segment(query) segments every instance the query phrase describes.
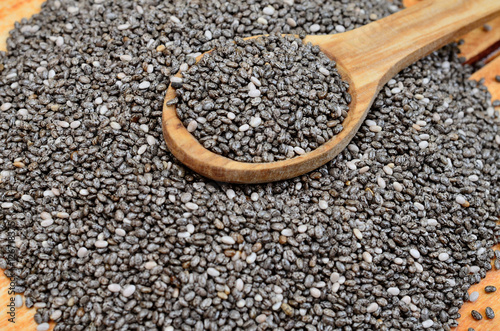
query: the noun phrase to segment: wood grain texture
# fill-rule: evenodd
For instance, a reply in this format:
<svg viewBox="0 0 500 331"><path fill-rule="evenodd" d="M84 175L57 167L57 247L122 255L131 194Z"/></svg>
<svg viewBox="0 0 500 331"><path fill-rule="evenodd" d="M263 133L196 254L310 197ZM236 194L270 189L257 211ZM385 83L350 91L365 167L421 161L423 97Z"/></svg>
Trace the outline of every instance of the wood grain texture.
<svg viewBox="0 0 500 331"><path fill-rule="evenodd" d="M477 331L487 331L500 330L500 302L498 294L485 294L483 289L487 285L495 285L500 290L500 272L496 271L490 271L485 279L479 284L474 285L469 291L469 293L476 290L480 292L480 297L478 301L474 303L466 303L459 312L462 316L459 320L459 327L455 330L460 331L466 331L468 327L473 327ZM19 20L24 17L28 17L39 10L42 0L0 0L0 50L5 50L5 41L8 36L8 32L13 26L14 21ZM9 279L0 272L0 331L36 330L36 324L33 320L35 309L26 309L24 306L16 311L16 324L7 323L7 310L6 305L11 297L8 294ZM500 58L499 57L473 75L471 79L478 79L485 77L486 79L485 83L488 87L494 99L500 99L500 83L494 82L494 75L500 73ZM484 307L491 306L499 315L495 320L491 321L484 320L480 321L476 321L471 318L470 313L471 309L475 309L484 314ZM410 5L417 0L407 0L405 4Z"/></svg>
<svg viewBox="0 0 500 331"><path fill-rule="evenodd" d="M6 50L6 40L9 36L9 32L13 27L15 22L20 20L23 18L29 18L34 14L40 12L40 6L46 0L0 0L0 50Z"/></svg>
<svg viewBox="0 0 500 331"><path fill-rule="evenodd" d="M460 45L461 55L466 59L466 63L473 63L483 58L500 47L500 18L496 18L486 23L492 28L491 31L487 31L481 27L475 29L459 38L464 40L464 44ZM424 0L404 0L403 3L406 7L412 6ZM500 55L500 53L496 53L494 57Z"/></svg>
<svg viewBox="0 0 500 331"><path fill-rule="evenodd" d="M476 72L471 76L471 79L479 81L480 79L484 78L484 83L487 87L492 96L492 100L500 100L500 83L495 80L495 76L500 74L500 57L496 57L492 61L482 68Z"/></svg>
<svg viewBox="0 0 500 331"><path fill-rule="evenodd" d="M482 0L426 0L409 8L354 30L342 34L309 36L304 41L320 46L321 50L336 62L342 77L350 83L350 92L352 100L348 114L343 123L344 129L336 136L318 148L304 155L287 160L267 163L248 163L235 161L216 154L204 148L185 128L177 116L174 105L168 106L167 102L175 97L175 88L169 87L165 99L162 124L165 141L172 154L184 164L198 173L217 181L252 184L283 180L298 176L313 170L329 161L344 149L359 129L375 96L387 81L404 68L462 35L487 22L500 13L500 1Z"/></svg>

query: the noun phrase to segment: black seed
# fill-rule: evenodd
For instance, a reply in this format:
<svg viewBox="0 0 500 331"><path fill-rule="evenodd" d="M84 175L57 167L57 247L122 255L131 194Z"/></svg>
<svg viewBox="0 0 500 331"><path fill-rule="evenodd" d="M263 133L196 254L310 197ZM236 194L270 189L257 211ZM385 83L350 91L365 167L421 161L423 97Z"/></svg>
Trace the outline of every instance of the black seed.
<svg viewBox="0 0 500 331"><path fill-rule="evenodd" d="M486 286L485 288L485 292L487 293L491 293L496 291L496 287L494 286L493 286L489 285L491 286Z"/></svg>
<svg viewBox="0 0 500 331"><path fill-rule="evenodd" d="M471 313L472 317L476 320L481 320L483 317L478 311L474 310L472 310Z"/></svg>
<svg viewBox="0 0 500 331"><path fill-rule="evenodd" d="M485 312L486 318L491 319L493 319L495 316L495 314L492 308L490 307L486 307Z"/></svg>

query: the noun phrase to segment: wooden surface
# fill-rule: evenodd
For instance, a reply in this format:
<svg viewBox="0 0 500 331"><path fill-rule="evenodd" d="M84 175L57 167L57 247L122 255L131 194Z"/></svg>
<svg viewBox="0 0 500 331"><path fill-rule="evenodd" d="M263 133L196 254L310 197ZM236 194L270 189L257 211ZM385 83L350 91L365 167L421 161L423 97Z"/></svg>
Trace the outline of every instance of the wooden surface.
<svg viewBox="0 0 500 331"><path fill-rule="evenodd" d="M476 303L465 303L460 311L462 316L459 320L459 326L455 331L465 331L471 326L477 331L487 331L500 330L500 316L491 321L486 320L476 321L471 318L470 311L474 309L479 311L484 315L484 308L488 306L493 308L500 315L500 293L485 294L484 289L485 285L493 285L500 289L500 271L490 271L480 284L473 285L468 292L477 291L481 294ZM41 0L0 0L0 50L5 50L5 40L15 21L25 17L29 17L40 9ZM33 320L35 309L28 309L24 306L16 311L16 324L9 323L6 305L11 297L8 293L9 280L0 271L0 331L29 330L36 330L36 324ZM479 28L463 37L465 44L461 46L463 55L468 59L475 53L480 53L484 45L498 42L497 37L491 37ZM485 77L485 84L489 89L493 99L500 99L500 84L494 80L495 75L500 73L500 56L475 73L471 78L476 80ZM491 25L496 36L500 29L499 23L495 20ZM417 0L404 0L405 5L409 6L421 1Z"/></svg>
<svg viewBox="0 0 500 331"><path fill-rule="evenodd" d="M500 1L482 0L426 0L397 13L354 30L341 34L308 36L304 41L320 46L323 52L336 61L339 71L345 80L349 81L352 100L347 117L343 122L344 128L339 134L316 149L304 155L283 161L264 163L253 163L239 162L216 154L204 148L185 128L176 114L175 105L168 106L167 102L175 97L175 89L170 86L166 94L162 119L164 137L169 150L184 164L198 173L217 181L252 184L283 180L295 177L311 171L331 160L345 148L359 129L375 96L385 83L404 68L455 39L494 18L500 14Z"/></svg>

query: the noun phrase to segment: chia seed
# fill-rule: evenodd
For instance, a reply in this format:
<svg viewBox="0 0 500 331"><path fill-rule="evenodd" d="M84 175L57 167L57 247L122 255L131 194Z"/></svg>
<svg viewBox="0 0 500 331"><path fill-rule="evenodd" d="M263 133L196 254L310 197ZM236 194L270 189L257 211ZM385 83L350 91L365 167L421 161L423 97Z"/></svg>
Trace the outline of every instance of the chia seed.
<svg viewBox="0 0 500 331"><path fill-rule="evenodd" d="M169 79L179 71L193 70L194 56L239 37L274 33L295 34L302 38L317 24L319 33L336 33L341 25L348 31L398 10L399 1L295 1L271 2L251 1L169 3L164 1L46 1L40 14L17 23L7 42L10 53L0 52L0 105L10 104L0 114L0 218L16 232L13 244L5 227L0 230L0 265L8 276L17 276L16 293L24 292L24 306L37 308L35 318L44 330L51 319L57 322L54 330L234 330L297 330L332 329L361 330L450 329L455 325L471 284L478 283L490 269L498 234L500 143L498 113L492 112L487 89L479 82L467 81L474 69L460 62L456 45L449 45L417 62L391 79L376 98L364 124L346 149L330 162L308 174L282 182L259 185L232 185L210 181L182 166L169 152L162 140L161 119L164 94L170 84L183 87L182 80ZM8 263L12 244L19 253L15 267Z"/></svg>
<svg viewBox="0 0 500 331"><path fill-rule="evenodd" d="M482 320L483 316L477 311L476 310L472 310L471 312L471 316L476 320Z"/></svg>

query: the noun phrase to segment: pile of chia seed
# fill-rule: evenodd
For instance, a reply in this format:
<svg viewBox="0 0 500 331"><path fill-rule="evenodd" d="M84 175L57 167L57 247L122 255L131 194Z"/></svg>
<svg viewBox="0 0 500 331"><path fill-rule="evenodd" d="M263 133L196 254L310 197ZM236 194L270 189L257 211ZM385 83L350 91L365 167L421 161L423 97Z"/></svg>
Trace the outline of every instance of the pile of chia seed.
<svg viewBox="0 0 500 331"><path fill-rule="evenodd" d="M233 38L277 32L298 34L342 32L398 11L396 4L378 0L338 1L230 1L170 2L146 0L96 1L47 1L40 14L16 24L8 43L9 53L0 53L0 264L26 298L16 297L16 306L37 307L35 318L39 331L47 330L49 319L57 322L55 330L330 330L447 330L456 325L459 308L469 297L466 291L491 269L492 246L499 242L500 180L500 139L498 114L492 107L485 86L468 80L473 68L461 65L455 45L445 47L397 74L377 97L367 119L346 150L328 164L308 174L290 180L262 185L231 185L210 181L185 168L171 156L162 139L161 118L163 97L171 78L183 65L192 66L197 55Z"/></svg>
<svg viewBox="0 0 500 331"><path fill-rule="evenodd" d="M348 84L342 80L336 68L336 64L320 51L319 47L308 44L304 45L300 39L290 36L273 35L247 40L237 37L233 43L217 47L214 51L204 56L197 64L182 72L183 78L173 82L173 86L183 86L176 90L177 98L168 104L176 104L176 111L186 127L207 149L235 160L246 162L269 162L281 160L304 154L316 148L332 138L343 129L342 123L346 116L351 98L348 92Z"/></svg>

